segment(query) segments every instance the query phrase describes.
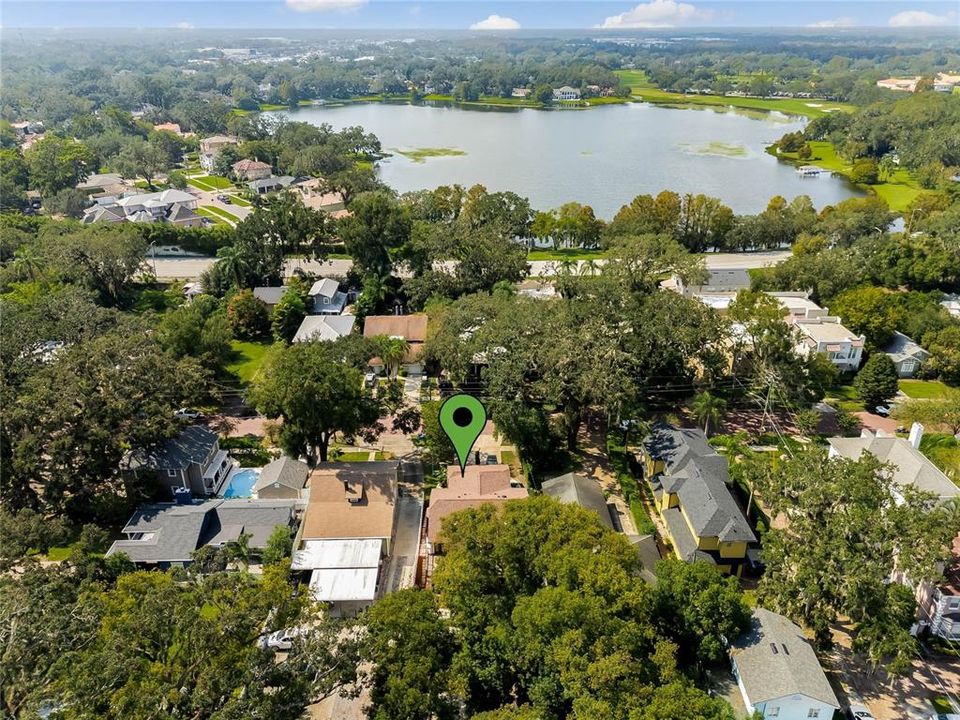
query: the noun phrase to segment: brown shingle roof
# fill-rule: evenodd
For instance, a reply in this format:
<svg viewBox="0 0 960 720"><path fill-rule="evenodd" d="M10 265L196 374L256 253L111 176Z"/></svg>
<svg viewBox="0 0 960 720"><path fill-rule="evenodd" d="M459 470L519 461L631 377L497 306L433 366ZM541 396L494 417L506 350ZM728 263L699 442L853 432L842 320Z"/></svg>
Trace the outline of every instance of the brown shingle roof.
<svg viewBox="0 0 960 720"><path fill-rule="evenodd" d="M367 316L364 322L364 337L371 337L383 335L391 337L402 337L411 343L422 343L426 340L428 319L426 315L420 314L416 315L399 315Z"/></svg>
<svg viewBox="0 0 960 720"><path fill-rule="evenodd" d="M349 538L390 538L393 534L397 489L397 462L322 463L312 473L309 481L310 497L303 524L302 539Z"/></svg>

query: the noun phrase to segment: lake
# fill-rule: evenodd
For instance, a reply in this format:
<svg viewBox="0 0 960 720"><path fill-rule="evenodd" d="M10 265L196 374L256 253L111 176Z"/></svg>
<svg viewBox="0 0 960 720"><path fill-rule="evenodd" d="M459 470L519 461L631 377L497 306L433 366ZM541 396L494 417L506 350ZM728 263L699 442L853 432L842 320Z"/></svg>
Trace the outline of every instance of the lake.
<svg viewBox="0 0 960 720"><path fill-rule="evenodd" d="M534 209L550 209L572 200L592 205L598 217L609 219L636 195L667 190L702 193L720 198L738 213L762 212L771 196L809 195L817 209L860 193L844 180L825 174L815 178L800 178L790 166L765 153L764 148L785 133L803 128L805 120L780 114L662 107L641 103L603 106L584 110L545 111L532 109L481 111L471 109L376 103L360 103L326 107L307 107L284 113L291 119L341 128L358 124L379 137L385 150L396 154L380 163L380 177L400 193L456 183L469 186L480 182L490 191L511 190L529 198ZM464 153L456 156L427 157L418 162L394 151L444 147Z"/></svg>

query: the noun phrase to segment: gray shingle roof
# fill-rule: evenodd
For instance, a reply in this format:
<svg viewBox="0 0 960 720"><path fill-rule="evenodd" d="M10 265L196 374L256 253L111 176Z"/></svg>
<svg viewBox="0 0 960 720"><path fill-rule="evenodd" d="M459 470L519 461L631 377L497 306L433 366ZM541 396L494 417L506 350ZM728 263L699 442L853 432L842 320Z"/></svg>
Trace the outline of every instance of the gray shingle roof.
<svg viewBox="0 0 960 720"><path fill-rule="evenodd" d="M195 425L186 428L176 437L149 448L138 449L131 454L129 464L130 468L163 469L183 469L192 464L200 464L206 459L219 437L205 426Z"/></svg>
<svg viewBox="0 0 960 720"><path fill-rule="evenodd" d="M216 545L237 540L241 534L250 534L249 547L255 550L265 547L267 539L275 527L290 524L293 511L293 501L256 501L239 499L235 500L210 500L181 505L170 503L146 505L137 510L123 529L124 534L143 533L142 539L126 539L115 541L106 554L126 553L134 562L149 563L174 562L190 562L192 553L200 547L210 544Z"/></svg>
<svg viewBox="0 0 960 720"><path fill-rule="evenodd" d="M594 479L581 474L573 473L568 473L546 481L542 485L542 492L564 503L577 504L596 513L603 524L612 529L613 525L608 506L598 482Z"/></svg>
<svg viewBox="0 0 960 720"><path fill-rule="evenodd" d="M356 321L355 315L308 315L303 320L292 342L327 341L333 341L339 338L350 334Z"/></svg>
<svg viewBox="0 0 960 720"><path fill-rule="evenodd" d="M253 292L254 296L263 302L269 305L276 305L287 291L289 287L283 286L278 287L254 287Z"/></svg>
<svg viewBox="0 0 960 720"><path fill-rule="evenodd" d="M260 475L253 487L253 491L256 492L277 483L283 486L298 490L303 489L309 476L310 470L309 465L284 455L262 467Z"/></svg>
<svg viewBox="0 0 960 720"><path fill-rule="evenodd" d="M836 708L840 706L812 648L799 627L786 617L758 607L754 612L750 630L732 645L730 654L738 669L741 681L752 705L798 694L802 694Z"/></svg>
<svg viewBox="0 0 960 720"><path fill-rule="evenodd" d="M896 363L906 359L913 358L922 361L929 357L929 353L905 334L895 331L890 342L882 351L891 357Z"/></svg>
<svg viewBox="0 0 960 720"><path fill-rule="evenodd" d="M893 480L899 486L912 485L921 490L932 493L942 500L960 497L960 489L924 455L907 441L901 438L872 436L874 437L847 438L835 437L828 440L832 449L842 456L855 461L859 459L864 452L869 452L882 462L889 463L893 466Z"/></svg>
<svg viewBox="0 0 960 720"><path fill-rule="evenodd" d="M651 456L664 462L665 468L661 481L664 491L677 494L686 515L699 537L717 537L724 542L756 542L756 537L727 485L729 476L727 462L708 442L704 433L696 429L680 429L662 423L655 425L643 444Z"/></svg>

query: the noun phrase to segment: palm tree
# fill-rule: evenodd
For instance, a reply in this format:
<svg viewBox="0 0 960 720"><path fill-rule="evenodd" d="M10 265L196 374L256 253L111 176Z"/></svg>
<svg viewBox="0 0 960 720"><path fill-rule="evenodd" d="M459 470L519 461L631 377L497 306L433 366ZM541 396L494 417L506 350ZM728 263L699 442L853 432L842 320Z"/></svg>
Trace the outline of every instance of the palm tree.
<svg viewBox="0 0 960 720"><path fill-rule="evenodd" d="M705 435L707 434L711 423L718 426L726 408L726 401L705 391L703 391L695 396L691 406L695 416L699 422L703 422Z"/></svg>
<svg viewBox="0 0 960 720"><path fill-rule="evenodd" d="M410 349L410 344L405 338L399 337L392 337L383 335L378 337L376 341L380 357L387 371L388 377L394 377Z"/></svg>
<svg viewBox="0 0 960 720"><path fill-rule="evenodd" d="M224 275L231 278L235 286L238 290L244 288L244 280L249 270L249 266L248 259L242 250L236 246L225 246L217 250L217 263L222 270Z"/></svg>
<svg viewBox="0 0 960 720"><path fill-rule="evenodd" d="M583 276L594 276L599 270L599 265L595 259L588 259L580 262L579 274Z"/></svg>
<svg viewBox="0 0 960 720"><path fill-rule="evenodd" d="M26 278L30 280L35 280L41 268L41 260L39 256L32 247L26 245L17 249L14 254L14 259L11 264L17 274L18 278Z"/></svg>

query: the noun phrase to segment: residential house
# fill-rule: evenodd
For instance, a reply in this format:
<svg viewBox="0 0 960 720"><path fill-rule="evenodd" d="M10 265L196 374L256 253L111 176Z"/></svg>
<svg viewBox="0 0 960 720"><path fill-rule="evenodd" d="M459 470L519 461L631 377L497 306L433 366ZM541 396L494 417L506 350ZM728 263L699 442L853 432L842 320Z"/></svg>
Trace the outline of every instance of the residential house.
<svg viewBox="0 0 960 720"><path fill-rule="evenodd" d="M529 88L513 88L511 92L511 97L524 99L529 98L533 91Z"/></svg>
<svg viewBox="0 0 960 720"><path fill-rule="evenodd" d="M248 188L258 195L265 195L270 193L279 191L291 185L296 179L292 176L268 176L247 183Z"/></svg>
<svg viewBox="0 0 960 720"><path fill-rule="evenodd" d="M293 342L334 341L351 333L357 318L352 315L310 315L305 317L293 338Z"/></svg>
<svg viewBox="0 0 960 720"><path fill-rule="evenodd" d="M294 499L304 499L307 494L305 487L311 470L307 464L283 454L281 457L269 463L262 468L259 476L252 488L254 496L259 500Z"/></svg>
<svg viewBox="0 0 960 720"><path fill-rule="evenodd" d="M865 429L859 438L829 438L829 456L858 460L866 451L893 468L893 481L896 487L911 486L931 494L940 502L957 501L960 497L960 489L919 450L924 428L918 423L913 423L908 440ZM893 572L893 579L915 589L915 594L918 604L918 629L929 628L930 632L951 639L960 639L960 536L953 541L954 557L943 569L943 579L938 582L915 582L898 571ZM895 490L895 499L901 496Z"/></svg>
<svg viewBox="0 0 960 720"><path fill-rule="evenodd" d="M312 285L308 294L312 301L312 310L316 314L338 315L343 312L347 299L347 294L339 290L339 284L336 280L329 278L321 278Z"/></svg>
<svg viewBox="0 0 960 720"><path fill-rule="evenodd" d="M393 315L369 316L365 318L363 334L368 338L383 336L394 338L404 338L409 344L409 349L400 366L410 375L418 375L422 373L422 357L424 344L426 340L428 317L422 313L414 315ZM376 357L371 359L370 366L378 373L385 371L384 364L380 358Z"/></svg>
<svg viewBox="0 0 960 720"><path fill-rule="evenodd" d="M195 496L216 495L234 463L228 452L220 449L217 434L204 426L196 425L185 428L178 436L149 447L137 449L129 453L125 461L124 472L139 478L145 474L154 476L161 485L173 491L186 488Z"/></svg>
<svg viewBox="0 0 960 720"><path fill-rule="evenodd" d="M563 87L553 89L553 101L578 101L582 97L579 89L568 86L561 86Z"/></svg>
<svg viewBox="0 0 960 720"><path fill-rule="evenodd" d="M37 135L43 133L45 129L42 121L32 121L28 120L11 123L9 124L17 137L21 139L28 135Z"/></svg>
<svg viewBox="0 0 960 720"><path fill-rule="evenodd" d="M115 222L124 221L141 223L160 222L168 222L180 227L197 227L203 224L203 220L195 211L198 206L198 199L190 193L174 189L150 193L139 193L118 198L113 196L98 198L95 204L86 210L82 222L87 224L102 221Z"/></svg>
<svg viewBox="0 0 960 720"><path fill-rule="evenodd" d="M700 429L683 429L659 422L642 443L641 456L645 476L653 491L657 508L663 518L675 555L685 562L708 562L717 566L722 572L741 575L743 565L747 563L748 545L757 539L730 489L727 460L716 452Z"/></svg>
<svg viewBox="0 0 960 720"><path fill-rule="evenodd" d="M233 175L239 180L246 181L252 181L271 177L272 172L272 168L269 164L253 159L242 159L232 165L231 167Z"/></svg>
<svg viewBox="0 0 960 720"><path fill-rule="evenodd" d="M750 629L731 645L729 652L733 672L749 715L758 713L760 717L781 720L831 720L840 705L812 647L800 628L786 617L758 607L753 614Z"/></svg>
<svg viewBox="0 0 960 720"><path fill-rule="evenodd" d="M181 129L180 125L178 123L168 122L169 123L154 124L154 131L164 131L173 133L179 136L185 136Z"/></svg>
<svg viewBox="0 0 960 720"><path fill-rule="evenodd" d="M296 189L299 198L304 205L313 209L324 211L336 219L350 214L345 208L345 202L341 193L328 190L323 180L319 178L309 178L298 182L293 183L292 187Z"/></svg>
<svg viewBox="0 0 960 720"><path fill-rule="evenodd" d="M225 146L238 144L238 139L235 137L220 135L215 135L201 140L200 145L199 158L201 167L208 172L213 172L217 154Z"/></svg>
<svg viewBox="0 0 960 720"><path fill-rule="evenodd" d="M276 527L291 527L294 520L294 503L287 501L262 501L218 499L183 503L166 503L146 505L139 508L121 531L126 537L113 543L107 552L107 556L123 553L140 568L156 568L183 567L192 563L192 553L205 546L221 547L227 544L239 542L242 535L247 537L247 547L256 555L266 547L268 539Z"/></svg>
<svg viewBox="0 0 960 720"><path fill-rule="evenodd" d="M253 292L254 296L268 306L270 312L276 306L288 289L288 286L270 287L261 286L253 288Z"/></svg>
<svg viewBox="0 0 960 720"><path fill-rule="evenodd" d="M944 294L940 304L952 317L960 318L960 294ZM960 181L960 175L958 175L958 181Z"/></svg>
<svg viewBox="0 0 960 720"><path fill-rule="evenodd" d="M682 295L686 297L692 297L705 294L722 293L731 293L735 295L738 290L750 288L752 282L746 268L715 268L709 270L706 282L701 285L687 285L678 275L672 278L673 287Z"/></svg>
<svg viewBox="0 0 960 720"><path fill-rule="evenodd" d="M291 570L309 573L309 587L314 600L328 604L330 615L337 617L355 615L375 601L380 585L383 559L390 554L397 527L399 462L321 463L309 477L309 501L294 547Z"/></svg>
<svg viewBox="0 0 960 720"><path fill-rule="evenodd" d="M802 316L788 315L786 320L800 331L801 339L796 351L803 354L818 352L825 354L835 366L842 371L856 371L860 365L865 336L855 334L843 326L839 317L827 315L827 310L814 310L810 309Z"/></svg>
<svg viewBox="0 0 960 720"><path fill-rule="evenodd" d="M515 487L511 484L510 469L508 465L497 465L467 465L462 475L460 465L448 465L446 487L437 487L432 490L426 514L426 533L430 551L435 552L443 550L437 542L444 518L458 511L489 504L501 506L509 500L528 498L528 490L523 487Z"/></svg>
<svg viewBox="0 0 960 720"><path fill-rule="evenodd" d="M909 78L890 78L879 80L875 83L877 87L898 91L911 92L915 92L918 83L921 79L921 75Z"/></svg>
<svg viewBox="0 0 960 720"><path fill-rule="evenodd" d="M571 472L543 482L541 488L543 493L565 503L578 505L596 514L603 525L611 529L615 529L612 521L609 507L598 482L594 478L578 473Z"/></svg>
<svg viewBox="0 0 960 720"><path fill-rule="evenodd" d="M650 585L656 585L657 581L656 572L656 566L662 559L659 545L655 536L651 534L645 535L628 535L627 538L631 545L636 551L641 564L640 577Z"/></svg>
<svg viewBox="0 0 960 720"><path fill-rule="evenodd" d="M899 377L908 378L913 377L930 355L928 352L906 335L895 330L891 341L883 348L882 352L890 357L896 367Z"/></svg>

